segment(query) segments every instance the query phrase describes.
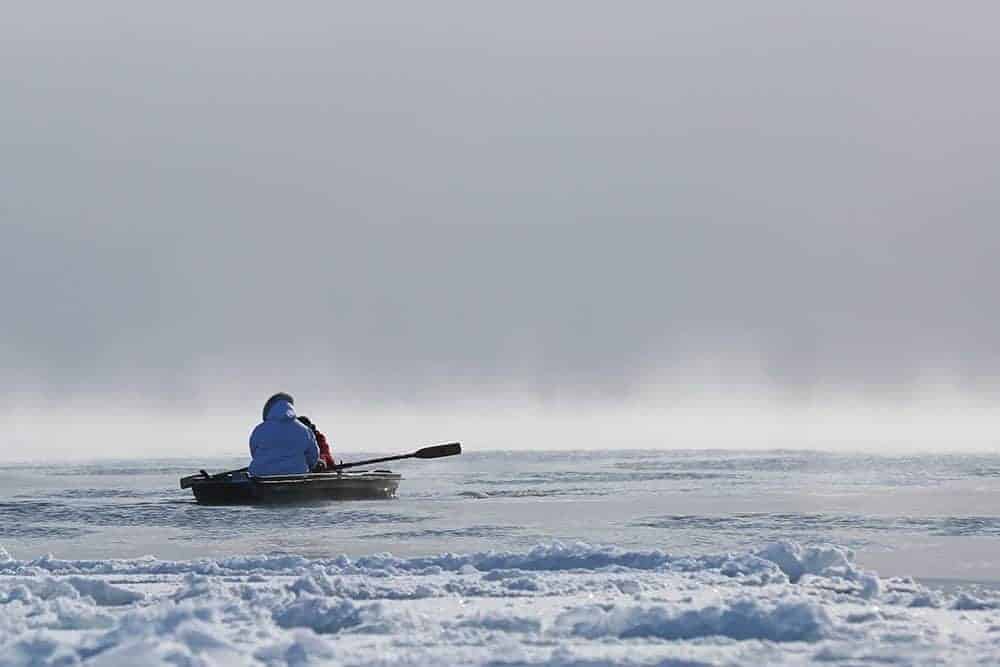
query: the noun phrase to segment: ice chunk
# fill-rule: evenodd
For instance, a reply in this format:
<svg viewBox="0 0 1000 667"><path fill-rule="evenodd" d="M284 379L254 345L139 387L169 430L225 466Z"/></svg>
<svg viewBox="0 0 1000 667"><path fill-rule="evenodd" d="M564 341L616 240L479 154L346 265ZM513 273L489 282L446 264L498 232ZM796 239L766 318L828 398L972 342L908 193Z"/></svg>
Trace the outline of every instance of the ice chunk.
<svg viewBox="0 0 1000 667"><path fill-rule="evenodd" d="M690 639L712 636L723 636L738 640L763 639L780 642L791 641L817 641L832 633L832 620L821 606L809 600L782 600L772 604L754 599L742 599L728 604L689 608L668 605L616 607L606 610L601 607L588 606L568 611L557 618L556 627L567 633L592 639L604 637L631 638Z"/></svg>
<svg viewBox="0 0 1000 667"><path fill-rule="evenodd" d="M316 597L305 597L275 611L273 615L274 620L280 627L287 628L303 627L310 628L321 634L332 634L348 628L362 624L361 609L351 601L344 599L331 599Z"/></svg>
<svg viewBox="0 0 1000 667"><path fill-rule="evenodd" d="M172 600L179 601L198 597L214 595L221 595L224 589L223 583L216 578L192 573L189 573L184 576L182 585L171 595Z"/></svg>
<svg viewBox="0 0 1000 667"><path fill-rule="evenodd" d="M90 601L78 600L66 598L58 598L50 604L50 608L55 617L55 622L47 623L47 627L54 629L73 630L83 630L104 629L112 627L115 620L113 616L95 607Z"/></svg>
<svg viewBox="0 0 1000 667"><path fill-rule="evenodd" d="M329 577L322 571L315 571L297 579L288 586L288 590L296 595L305 594L321 596L346 598L354 600L408 600L442 596L446 593L439 587L425 584L415 584L411 578L397 581L392 585L383 585L367 580L352 579L348 581L341 577Z"/></svg>
<svg viewBox="0 0 1000 667"><path fill-rule="evenodd" d="M939 608L942 604L941 597L938 593L931 591L924 591L914 594L911 599L908 606L915 608Z"/></svg>
<svg viewBox="0 0 1000 667"><path fill-rule="evenodd" d="M535 577L526 576L515 579L505 580L504 587L508 590L513 591L536 592L542 591L543 587Z"/></svg>
<svg viewBox="0 0 1000 667"><path fill-rule="evenodd" d="M878 576L872 573L859 571L857 575L857 581L862 585L861 596L867 599L873 599L882 593L883 587L881 581Z"/></svg>
<svg viewBox="0 0 1000 667"><path fill-rule="evenodd" d="M57 637L47 632L36 632L4 645L0 646L0 658L4 667L31 667L51 665L61 667L72 667L80 664L79 658L73 650Z"/></svg>
<svg viewBox="0 0 1000 667"><path fill-rule="evenodd" d="M952 609L968 611L978 611L995 609L999 606L997 602L992 600L985 600L972 595L966 592L961 592L952 604Z"/></svg>
<svg viewBox="0 0 1000 667"><path fill-rule="evenodd" d="M824 546L804 546L793 542L783 541L771 544L755 553L758 557L775 563L787 576L791 583L798 583L808 575L849 581L861 587L855 593L866 599L871 599L879 595L882 591L881 581L876 574L862 570L855 565L853 551L844 547L830 545Z"/></svg>
<svg viewBox="0 0 1000 667"><path fill-rule="evenodd" d="M80 594L91 597L99 606L112 606L127 605L144 599L145 595L117 586L113 585L101 580L74 576L67 579L67 583L77 590Z"/></svg>
<svg viewBox="0 0 1000 667"><path fill-rule="evenodd" d="M617 580L612 583L618 588L621 593L629 595L638 595L642 593L642 586L640 582L633 580Z"/></svg>
<svg viewBox="0 0 1000 667"><path fill-rule="evenodd" d="M330 641L307 630L296 629L291 632L290 638L283 638L279 641L260 648L254 654L255 658L265 663L290 667L303 667L307 665L331 665L335 656L334 646Z"/></svg>
<svg viewBox="0 0 1000 667"><path fill-rule="evenodd" d="M756 553L759 557L775 563L788 577L792 583L796 583L806 574L825 576L834 575L855 578L859 572L853 563L854 553L849 549L837 546L813 546L805 547L795 542L783 541L771 544Z"/></svg>
<svg viewBox="0 0 1000 667"><path fill-rule="evenodd" d="M495 613L478 614L472 618L461 621L458 625L462 627L469 627L506 632L519 633L538 633L542 627L539 619L493 612Z"/></svg>
<svg viewBox="0 0 1000 667"><path fill-rule="evenodd" d="M33 598L48 600L64 597L73 598L80 598L80 592L67 582L48 576L43 576L38 578L21 577L9 579L8 583L9 589L7 593L2 599L6 602L11 602L15 600L27 601Z"/></svg>

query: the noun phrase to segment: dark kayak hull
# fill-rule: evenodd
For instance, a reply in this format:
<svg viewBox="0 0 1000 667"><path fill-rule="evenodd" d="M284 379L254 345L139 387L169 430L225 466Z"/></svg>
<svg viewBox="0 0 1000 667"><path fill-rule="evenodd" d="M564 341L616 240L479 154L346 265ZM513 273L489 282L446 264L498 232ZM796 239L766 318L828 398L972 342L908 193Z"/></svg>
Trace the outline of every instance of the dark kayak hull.
<svg viewBox="0 0 1000 667"><path fill-rule="evenodd" d="M191 488L198 503L215 505L291 503L330 500L351 500L394 498L402 475L385 471L370 471L350 473L314 473L308 474L252 477L243 472L237 472L218 479L212 478L194 482Z"/></svg>

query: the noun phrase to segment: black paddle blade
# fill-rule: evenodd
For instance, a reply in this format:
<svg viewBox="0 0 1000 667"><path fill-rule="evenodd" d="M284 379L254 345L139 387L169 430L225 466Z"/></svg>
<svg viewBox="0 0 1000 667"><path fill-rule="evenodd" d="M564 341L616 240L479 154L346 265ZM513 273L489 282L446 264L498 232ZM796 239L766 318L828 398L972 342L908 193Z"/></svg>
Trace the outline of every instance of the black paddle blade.
<svg viewBox="0 0 1000 667"><path fill-rule="evenodd" d="M248 468L241 468L241 469L223 472L213 475L209 475L205 470L201 470L199 474L187 476L180 479L180 488L185 489L191 487L197 482L204 480L217 479L243 472L247 472Z"/></svg>
<svg viewBox="0 0 1000 667"><path fill-rule="evenodd" d="M180 489L186 489L193 485L194 483L208 478L208 474L203 471L201 473L194 475L187 476L180 479Z"/></svg>
<svg viewBox="0 0 1000 667"><path fill-rule="evenodd" d="M461 447L460 443L456 442L441 445L426 447L415 452L412 456L416 458L427 459L451 456L461 454Z"/></svg>

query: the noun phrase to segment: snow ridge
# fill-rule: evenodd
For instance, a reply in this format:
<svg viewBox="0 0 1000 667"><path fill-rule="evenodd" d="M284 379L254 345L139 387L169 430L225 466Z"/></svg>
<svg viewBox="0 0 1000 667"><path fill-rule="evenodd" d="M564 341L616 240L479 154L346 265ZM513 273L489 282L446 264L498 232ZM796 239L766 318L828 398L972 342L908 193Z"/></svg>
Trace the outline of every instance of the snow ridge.
<svg viewBox="0 0 1000 667"><path fill-rule="evenodd" d="M388 554L376 554L352 560L346 556L314 560L292 555L267 555L181 561L158 560L154 558L91 560L62 560L49 556L27 561L0 558L0 574L14 574L44 571L52 574L129 575L155 574L248 575L300 575L316 569L343 574L363 574L374 577L396 576L403 573L421 575L466 571L470 568L480 572L507 570L546 572L625 570L667 570L680 571L721 570L734 576L761 575L764 581L785 579L794 583L806 574L823 575L835 572L852 579L859 574L853 563L853 552L840 546L806 547L790 542L772 544L755 553L727 554L694 557L676 556L660 551L629 551L611 546L595 546L580 542L571 544L555 543L536 546L527 552L493 551L464 554L447 553L432 557L398 558Z"/></svg>
<svg viewBox="0 0 1000 667"><path fill-rule="evenodd" d="M163 665L458 664L637 665L668 664L799 664L812 661L840 664L893 661L911 664L989 662L1000 639L1000 600L987 591L936 592L908 579L883 579L858 567L849 548L779 542L746 552L691 556L582 544L544 544L525 551L497 551L400 559L389 554L318 559L278 554L175 562L152 558L72 561L49 557L21 561L0 549L0 655L5 665Z"/></svg>

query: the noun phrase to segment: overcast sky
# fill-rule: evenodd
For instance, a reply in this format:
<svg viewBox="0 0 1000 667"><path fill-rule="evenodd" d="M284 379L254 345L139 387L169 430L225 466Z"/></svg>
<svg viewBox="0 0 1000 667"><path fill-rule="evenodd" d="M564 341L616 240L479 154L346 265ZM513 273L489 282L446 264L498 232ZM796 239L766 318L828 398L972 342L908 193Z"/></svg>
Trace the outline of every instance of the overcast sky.
<svg viewBox="0 0 1000 667"><path fill-rule="evenodd" d="M572 410L645 410L646 419L657 400L710 402L717 395L744 407L764 394L810 407L856 400L897 402L941 392L960 409L1000 396L1000 263L1000 39L1000 6L992 2L689 2L158 3L17 3L0 20L0 391L8 423L0 433L0 458L15 458L37 437L22 416L89 410L91 405L145 424L147 410L166 420L220 410L251 424L268 393L282 388L348 422L366 410L392 416L450 414L467 404L518 435L489 405L522 405L542 423L548 405L572 422ZM467 412L464 430L486 423Z"/></svg>

